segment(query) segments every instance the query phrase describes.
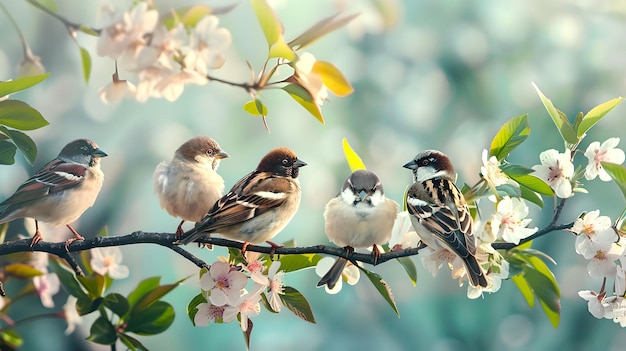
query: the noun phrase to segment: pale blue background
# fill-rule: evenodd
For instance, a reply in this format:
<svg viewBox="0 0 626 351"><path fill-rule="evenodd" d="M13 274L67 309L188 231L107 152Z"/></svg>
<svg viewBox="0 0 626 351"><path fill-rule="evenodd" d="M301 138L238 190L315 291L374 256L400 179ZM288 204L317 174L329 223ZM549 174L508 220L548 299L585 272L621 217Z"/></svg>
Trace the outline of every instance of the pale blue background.
<svg viewBox="0 0 626 351"><path fill-rule="evenodd" d="M151 100L142 104L130 100L116 106L104 105L97 96L98 89L109 81L114 62L95 56L95 39L81 34L77 40L94 54L92 77L88 85L83 82L77 47L58 22L22 2L2 1L17 19L32 48L53 76L36 88L14 95L39 109L52 125L30 133L40 148L36 167L54 157L65 143L80 136L94 139L110 156L101 163L107 179L96 205L85 213L76 229L89 238L106 224L112 236L139 230L172 233L178 222L161 209L152 191L152 171L157 163L170 157L179 144L201 133L215 137L232 157L223 161L220 171L229 186L252 168L269 148L283 145L293 148L309 165L302 170L303 201L299 213L275 241L297 240L300 246L326 243L322 218L323 205L335 194L349 171L342 154L341 139L346 136L368 166L381 176L388 196L400 202L411 173L400 167L422 149L435 148L448 153L456 164L460 182L474 183L478 178L481 152L505 120L528 112L533 135L510 159L530 166L539 162L538 153L549 148L564 148L553 125L530 84L534 81L569 117L624 93L626 82L626 5L619 1L397 1L399 24L385 33L375 26L377 15L371 1L303 1L271 1L285 27L288 40L319 20L340 11L364 13L348 27L325 37L309 49L319 60L332 61L354 85L355 93L346 98L333 97L323 105L325 127L280 91L263 92L271 134L267 133L259 119L248 116L240 106L250 98L243 90L215 83L203 87L189 86L178 101ZM286 311L276 316L264 310L254 319L253 350L425 349L434 350L525 350L530 349L621 350L626 342L626 332L610 320L594 320L577 291L599 289L601 282L587 277L584 258L575 255L572 235L559 231L536 242L536 248L546 251L560 263L554 270L563 294L561 326L554 330L540 308L530 309L512 283L506 282L497 294L470 301L444 270L435 278L423 270L418 256L419 281L414 288L398 264L392 262L375 268L391 285L402 317L398 319L365 278L356 286L348 286L338 295L330 296L314 286L318 278L312 270L287 275L284 282L302 291L311 303L318 323L311 326ZM245 349L240 329L235 323L193 329L185 313L186 304L197 292L196 267L169 250L155 246L141 245L122 247L131 276L114 284L113 289L125 294L142 279L160 274L167 283L192 275L184 285L165 298L176 308L177 319L166 334L139 339L152 350ZM219 17L222 25L231 30L233 41L225 66L213 75L238 82L250 79L246 60L258 71L265 56L266 45L248 1L243 1L230 13ZM47 319L22 325L18 330L26 339L23 350L68 350L70 344L87 336L88 328L65 338L63 321ZM614 183L590 182L595 196L577 194L564 213L563 221L573 220L581 211L599 209L614 219L625 204ZM13 78L22 55L19 40L4 16L0 14L0 80ZM58 0L60 13L75 21L98 27L96 2ZM624 107L619 107L591 132L582 146L614 136L624 137ZM33 169L18 155L18 165L0 168L0 198L8 197ZM47 312L35 301L14 306L12 318ZM542 214L532 207L533 225L542 227L549 222L551 200L547 199L547 210ZM226 251L218 248L212 253L189 248L209 262ZM192 1L156 1L162 10ZM66 294L57 295L57 305L63 305ZM218 7L233 1L207 2Z"/></svg>

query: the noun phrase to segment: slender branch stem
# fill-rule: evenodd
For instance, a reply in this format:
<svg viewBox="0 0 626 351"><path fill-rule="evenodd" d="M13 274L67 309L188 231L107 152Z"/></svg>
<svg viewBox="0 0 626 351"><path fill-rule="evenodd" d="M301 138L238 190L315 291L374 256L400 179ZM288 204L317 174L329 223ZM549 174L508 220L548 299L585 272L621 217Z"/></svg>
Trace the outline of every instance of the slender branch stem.
<svg viewBox="0 0 626 351"><path fill-rule="evenodd" d="M51 11L47 8L35 0L25 0L36 8L53 17L64 24L65 26L74 31L80 30L81 25L70 21L56 13ZM90 30L100 35L101 30L99 29L86 27Z"/></svg>
<svg viewBox="0 0 626 351"><path fill-rule="evenodd" d="M18 25L14 19L10 14L6 8L2 3L0 3L0 7L6 15L10 21L17 33L21 42L23 49L24 56L26 56L30 53L30 49L26 40L23 34Z"/></svg>
<svg viewBox="0 0 626 351"><path fill-rule="evenodd" d="M521 240L518 244L510 243L493 243L492 246L495 249L501 249L508 250L545 235L551 232L571 228L575 222L570 222L570 223L558 225L551 224L545 228L540 230L536 232L532 235L528 237Z"/></svg>
<svg viewBox="0 0 626 351"><path fill-rule="evenodd" d="M239 87L244 89L248 92L250 92L258 89L259 88L256 83L239 83L226 80L208 75L206 75L206 77L209 81L213 81L217 82L236 87Z"/></svg>

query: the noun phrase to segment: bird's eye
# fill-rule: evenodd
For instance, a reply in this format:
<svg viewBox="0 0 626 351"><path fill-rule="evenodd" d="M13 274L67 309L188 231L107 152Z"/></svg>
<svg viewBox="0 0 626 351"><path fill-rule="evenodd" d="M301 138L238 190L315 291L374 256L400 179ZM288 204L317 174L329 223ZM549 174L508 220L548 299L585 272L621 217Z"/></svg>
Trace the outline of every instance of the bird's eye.
<svg viewBox="0 0 626 351"><path fill-rule="evenodd" d="M206 152L206 153L208 156L212 156L214 152L214 150L212 149L208 149Z"/></svg>
<svg viewBox="0 0 626 351"><path fill-rule="evenodd" d="M423 159L421 162L421 163L423 166L427 166L430 162L430 160L428 159Z"/></svg>
<svg viewBox="0 0 626 351"><path fill-rule="evenodd" d="M84 151L88 151L88 148L86 146L83 146L79 148Z"/></svg>
<svg viewBox="0 0 626 351"><path fill-rule="evenodd" d="M289 160L287 159L283 159L282 161L282 165L285 166L287 166L289 164Z"/></svg>

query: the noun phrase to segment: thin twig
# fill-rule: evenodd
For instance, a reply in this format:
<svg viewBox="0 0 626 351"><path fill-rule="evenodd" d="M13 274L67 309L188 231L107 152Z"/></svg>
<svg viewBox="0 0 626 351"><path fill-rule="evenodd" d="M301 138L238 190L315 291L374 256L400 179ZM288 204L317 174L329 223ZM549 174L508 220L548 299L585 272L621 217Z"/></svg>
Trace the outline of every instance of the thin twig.
<svg viewBox="0 0 626 351"><path fill-rule="evenodd" d="M65 254L59 257L63 258L70 266L73 269L77 276L85 276L84 272L70 252L66 251L65 250Z"/></svg>
<svg viewBox="0 0 626 351"><path fill-rule="evenodd" d="M492 246L495 249L501 249L508 250L545 235L551 232L571 228L575 222L565 224L557 225L552 224L543 229L536 232L532 235L528 237L521 240L518 244L510 243L493 243Z"/></svg>
<svg viewBox="0 0 626 351"><path fill-rule="evenodd" d="M25 0L29 3L38 9L53 17L64 24L64 25L72 30L76 31L81 29L81 25L70 21L56 13L51 11L47 8L35 0ZM87 28L92 31L99 35L101 31L100 29L92 28L86 26L83 28Z"/></svg>

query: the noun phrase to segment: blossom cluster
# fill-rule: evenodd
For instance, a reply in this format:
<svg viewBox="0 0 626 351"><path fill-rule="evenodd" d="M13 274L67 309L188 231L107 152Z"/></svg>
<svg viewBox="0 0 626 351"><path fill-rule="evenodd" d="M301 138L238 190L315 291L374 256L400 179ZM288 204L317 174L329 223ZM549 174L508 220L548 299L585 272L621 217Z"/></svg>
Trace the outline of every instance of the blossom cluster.
<svg viewBox="0 0 626 351"><path fill-rule="evenodd" d="M265 261L260 258L260 253L250 252L245 253L246 262L234 265L224 261L215 261L208 270L204 269L200 271L200 286L206 302L198 304L194 320L195 326L207 326L212 323L228 323L234 321L238 316L242 331L247 332L249 319L260 314L260 304L263 294L270 308L275 312L281 312L282 302L279 295L283 294L283 281L284 271L279 271L281 261L273 261L266 269ZM253 283L252 289L245 289L250 279Z"/></svg>
<svg viewBox="0 0 626 351"><path fill-rule="evenodd" d="M580 291L579 296L587 301L589 311L594 317L610 319L624 327L626 327L626 280L626 238L620 237L611 226L611 219L607 216L600 216L599 209L587 213L576 220L571 230L576 236L575 246L576 252L588 260L587 271L591 278L603 278L603 283L599 292L587 290ZM605 290L607 279L614 279L614 284L613 294Z"/></svg>
<svg viewBox="0 0 626 351"><path fill-rule="evenodd" d="M118 12L109 6L105 6L102 11L106 19L97 44L97 54L116 60L116 68L113 81L100 91L101 100L106 103L115 103L124 98L133 98L142 103L149 98L163 98L173 102L181 95L186 84L205 85L208 81L208 70L220 68L225 60L224 52L230 47L231 39L230 32L224 28L218 27L219 21L214 15L203 16L192 28L179 22L169 28L160 20L158 11L154 9L146 2L138 2L128 11ZM136 84L119 79L118 67L122 70L137 77Z"/></svg>

